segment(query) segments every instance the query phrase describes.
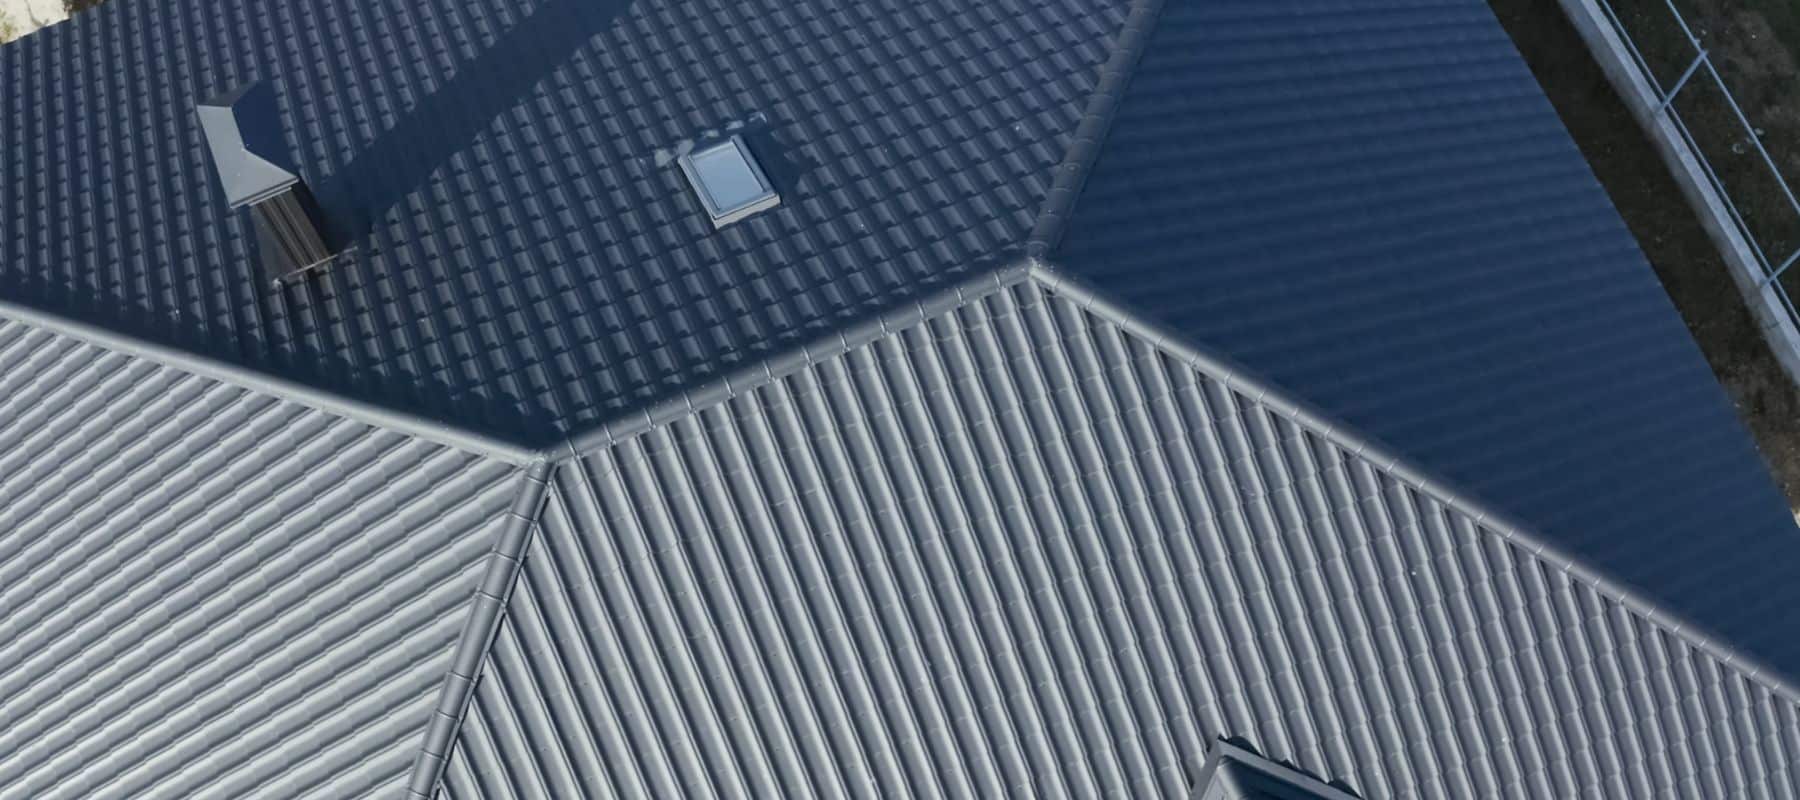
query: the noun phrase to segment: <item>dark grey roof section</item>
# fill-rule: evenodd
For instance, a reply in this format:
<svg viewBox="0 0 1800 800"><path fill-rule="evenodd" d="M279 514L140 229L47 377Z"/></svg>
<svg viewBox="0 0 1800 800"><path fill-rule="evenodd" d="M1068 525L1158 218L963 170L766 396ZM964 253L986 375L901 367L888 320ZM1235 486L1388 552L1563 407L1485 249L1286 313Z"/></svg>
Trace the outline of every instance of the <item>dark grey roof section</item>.
<svg viewBox="0 0 1800 800"><path fill-rule="evenodd" d="M283 129L273 94L267 86L252 82L199 103L196 111L202 131L229 208L235 209L266 200L298 184L301 179L289 169L278 165L276 161L286 161L283 155L288 149L283 140Z"/></svg>
<svg viewBox="0 0 1800 800"><path fill-rule="evenodd" d="M1017 257L1130 0L880 0L846 5L836 0L758 0L701 6L679 0L560 0L289 4L236 0L123 1L0 48L0 273L0 295L340 392L542 445ZM273 91L296 164L333 236L357 251L317 277L277 292L259 274L250 222L225 210L193 106L211 93L255 79ZM717 231L673 162L683 147L733 132L743 136L782 195L779 206Z"/></svg>
<svg viewBox="0 0 1800 800"><path fill-rule="evenodd" d="M1516 54L1481 0L1424 0L1374 8L1341 0L880 2L764 0L700 8L670 0L285 5L236 0L125 1L0 48L0 73L45 77L0 85L0 296L391 411L485 433L516 462L665 411L842 330L866 326L1024 258L1028 242L1056 265L1241 361L1544 530L1564 546L1795 671L1800 536L1684 330ZM315 279L275 292L258 273L249 222L223 210L192 105L212 91L256 80L270 91L299 175L356 253ZM686 147L742 135L781 191L781 206L716 231L674 162Z"/></svg>
<svg viewBox="0 0 1800 800"><path fill-rule="evenodd" d="M1286 766L1274 763L1240 746L1227 742L1217 742L1197 780L1191 800L1358 800L1355 795Z"/></svg>
<svg viewBox="0 0 1800 800"><path fill-rule="evenodd" d="M1377 6L1334 0L1170 1L1161 12L1051 262L1191 341L1213 347L1539 530L1561 549L1630 583L1792 676L1800 669L1800 530L1658 281L1483 0L1426 0Z"/></svg>
<svg viewBox="0 0 1800 800"><path fill-rule="evenodd" d="M1206 751L1224 737L1365 796L1800 796L1794 588L1775 579L1799 564L1791 522L1629 239L1479 0L1135 1L555 0L346 4L119 0L0 50L0 463L0 785L36 796L420 796L673 795L1187 795ZM195 104L205 91L252 81L276 108L247 139L296 147L291 165L354 252L314 279L267 291L248 222L219 201ZM679 154L731 135L750 143L781 203L722 228L684 182ZM1321 404L1321 414L1194 344L1205 340ZM1540 538L1432 476L1439 471L1551 531ZM1343 416L1399 446L1409 460L1327 421Z"/></svg>
<svg viewBox="0 0 1800 800"><path fill-rule="evenodd" d="M447 773L447 797L656 796L1096 795L1189 797L1212 743L1224 737L1363 796L1793 796L1800 792L1800 707L1791 688L1754 673L1607 583L1570 568L1530 536L1432 484L1414 481L1408 468L1208 355L1157 344L1081 293L1030 280L810 366L560 467Z"/></svg>
<svg viewBox="0 0 1800 800"><path fill-rule="evenodd" d="M92 345L25 322L0 319L0 788L5 797L302 798L393 797L402 790L488 550L516 488L515 467Z"/></svg>
<svg viewBox="0 0 1800 800"><path fill-rule="evenodd" d="M999 289L1024 281L1038 268L1031 262L1022 260L992 271L980 273L942 288L915 301L825 335L786 352L753 363L665 399L642 410L581 433L547 451L548 457L555 460L585 455L637 436L642 431L692 414L695 409L712 405L772 382L812 364L862 346L903 328L911 327Z"/></svg>

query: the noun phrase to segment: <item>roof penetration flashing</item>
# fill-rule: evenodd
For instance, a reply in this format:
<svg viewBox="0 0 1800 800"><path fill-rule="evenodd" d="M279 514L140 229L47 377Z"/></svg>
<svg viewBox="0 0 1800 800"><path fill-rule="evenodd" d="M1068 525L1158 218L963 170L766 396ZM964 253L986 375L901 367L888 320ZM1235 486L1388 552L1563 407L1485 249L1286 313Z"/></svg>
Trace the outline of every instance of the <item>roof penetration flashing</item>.
<svg viewBox="0 0 1800 800"><path fill-rule="evenodd" d="M727 139L682 155L678 163L688 182L708 213L715 228L720 228L779 205L781 199L741 135L733 135Z"/></svg>
<svg viewBox="0 0 1800 800"><path fill-rule="evenodd" d="M1216 742L1194 787L1190 800L1359 800L1355 794L1257 754L1247 748L1222 740Z"/></svg>
<svg viewBox="0 0 1800 800"><path fill-rule="evenodd" d="M234 210L266 200L301 182L285 155L286 150L276 98L268 85L251 81L198 103L196 111L229 208Z"/></svg>

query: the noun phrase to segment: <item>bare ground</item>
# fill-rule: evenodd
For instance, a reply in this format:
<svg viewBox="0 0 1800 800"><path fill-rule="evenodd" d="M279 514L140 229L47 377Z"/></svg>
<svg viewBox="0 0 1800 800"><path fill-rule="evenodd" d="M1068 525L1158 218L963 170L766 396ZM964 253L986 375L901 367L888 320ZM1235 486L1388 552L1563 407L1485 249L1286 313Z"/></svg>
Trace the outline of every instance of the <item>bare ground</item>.
<svg viewBox="0 0 1800 800"><path fill-rule="evenodd" d="M1793 506L1800 510L1800 392L1784 373L1759 332L1722 259L1643 132L1611 88L1555 0L1489 0L1635 236ZM1700 35L1705 41L1716 37L1735 67L1721 70L1753 120L1768 126L1766 142L1800 132L1774 128L1779 120L1791 121L1800 130L1800 99L1791 88L1793 63L1787 50L1775 43L1783 24L1800 37L1800 15L1772 22L1756 10L1722 1L1698 3L1715 9L1700 25L1718 25L1710 20L1736 20L1730 36L1717 27ZM1678 70L1686 54L1671 46L1662 56ZM1759 73L1763 76L1754 88L1738 89L1739 76ZM1779 210L1751 205L1746 210L1773 219ZM1777 158L1786 161L1791 153L1778 151ZM1728 48L1722 46L1735 38L1740 43ZM1774 251L1777 242L1764 241Z"/></svg>

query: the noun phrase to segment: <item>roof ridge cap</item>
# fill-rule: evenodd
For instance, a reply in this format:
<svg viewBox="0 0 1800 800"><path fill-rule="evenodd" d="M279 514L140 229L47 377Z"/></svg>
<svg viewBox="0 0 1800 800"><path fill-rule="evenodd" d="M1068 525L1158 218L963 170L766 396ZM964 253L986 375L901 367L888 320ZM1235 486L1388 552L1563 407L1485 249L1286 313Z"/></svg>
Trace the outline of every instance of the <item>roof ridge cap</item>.
<svg viewBox="0 0 1800 800"><path fill-rule="evenodd" d="M525 465L541 459L539 451L465 427L373 403L254 369L219 357L182 349L57 313L34 308L9 299L0 299L0 318L71 338L105 351L142 359L163 367L227 384L374 427L516 465Z"/></svg>
<svg viewBox="0 0 1800 800"><path fill-rule="evenodd" d="M1706 628L1669 609L1627 583L1564 551L1524 524L1496 510L1475 495L1422 468L1377 439L1337 419L1222 354L1190 341L1188 337L1110 298L1080 278L1060 270L1049 262L1033 259L1028 276L1047 291L1062 297L1210 376L1226 388L1313 430L1330 442L1470 519L1478 531L1484 529L1524 549L1535 559L1615 600L1625 609L1664 630L1792 704L1800 707L1800 691L1784 674L1708 633Z"/></svg>
<svg viewBox="0 0 1800 800"><path fill-rule="evenodd" d="M505 619L507 603L519 579L532 535L541 525L547 487L553 479L550 462L537 461L521 477L522 486L504 517L504 525L489 553L481 581L469 603L469 615L457 639L450 668L444 676L437 703L416 756L408 782L407 797L428 800L434 797L453 753L460 730L496 635Z"/></svg>
<svg viewBox="0 0 1800 800"><path fill-rule="evenodd" d="M538 459L556 462L582 457L743 393L785 378L815 363L842 354L901 329L907 328L963 305L1028 280L1035 261L1027 257L987 268L878 313L852 320L812 340L747 363L737 369L676 392L574 434L538 453Z"/></svg>
<svg viewBox="0 0 1800 800"><path fill-rule="evenodd" d="M1087 178L1099 156L1125 92L1161 15L1166 0L1136 0L1122 26L1110 58L1101 67L1099 78L1062 160L1054 169L1053 181L1026 244L1027 254L1033 258L1044 258L1059 244Z"/></svg>

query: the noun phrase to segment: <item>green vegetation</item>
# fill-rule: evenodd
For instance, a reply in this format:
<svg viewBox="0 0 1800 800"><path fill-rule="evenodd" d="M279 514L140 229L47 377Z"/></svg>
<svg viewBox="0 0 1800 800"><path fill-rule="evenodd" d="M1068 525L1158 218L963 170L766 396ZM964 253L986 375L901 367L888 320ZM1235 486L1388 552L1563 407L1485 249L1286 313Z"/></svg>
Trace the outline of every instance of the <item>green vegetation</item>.
<svg viewBox="0 0 1800 800"><path fill-rule="evenodd" d="M9 42L21 35L22 29L18 22L12 18L4 11L0 9L0 45Z"/></svg>

